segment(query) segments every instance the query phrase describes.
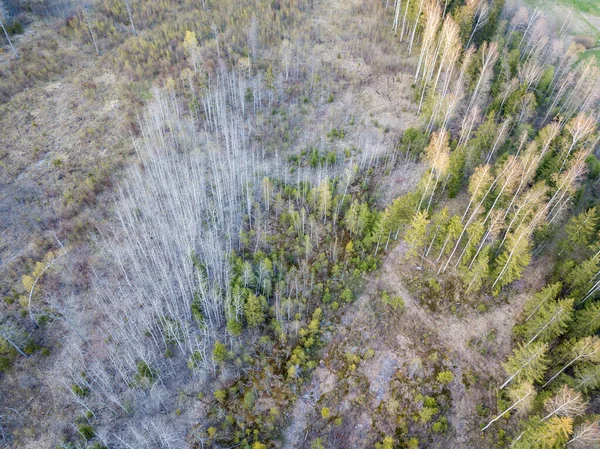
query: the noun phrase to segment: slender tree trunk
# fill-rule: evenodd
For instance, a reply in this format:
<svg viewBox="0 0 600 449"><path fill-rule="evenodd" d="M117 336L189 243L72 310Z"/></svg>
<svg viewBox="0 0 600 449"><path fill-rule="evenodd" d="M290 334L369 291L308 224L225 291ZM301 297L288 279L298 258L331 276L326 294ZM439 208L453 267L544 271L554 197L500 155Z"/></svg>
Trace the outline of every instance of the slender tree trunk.
<svg viewBox="0 0 600 449"><path fill-rule="evenodd" d="M18 58L19 60L19 56L15 48L12 43L2 20L0 20L0 26L1 26L7 40L17 60Z"/></svg>

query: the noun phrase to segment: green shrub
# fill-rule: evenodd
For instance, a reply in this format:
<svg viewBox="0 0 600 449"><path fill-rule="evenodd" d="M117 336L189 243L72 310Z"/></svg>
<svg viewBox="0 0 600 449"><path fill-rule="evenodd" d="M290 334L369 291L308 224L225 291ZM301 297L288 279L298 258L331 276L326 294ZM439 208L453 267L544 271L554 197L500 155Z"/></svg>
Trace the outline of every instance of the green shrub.
<svg viewBox="0 0 600 449"><path fill-rule="evenodd" d="M243 327L242 323L239 321L235 319L231 319L227 321L227 329L229 333L233 336L238 336L242 333Z"/></svg>
<svg viewBox="0 0 600 449"><path fill-rule="evenodd" d="M322 444L322 440L321 438L317 438L311 442L311 449L324 449L324 445Z"/></svg>
<svg viewBox="0 0 600 449"><path fill-rule="evenodd" d="M447 431L448 427L448 423L447 418L444 416L437 421L433 424L432 428L433 432L438 433L442 433Z"/></svg>
<svg viewBox="0 0 600 449"><path fill-rule="evenodd" d="M136 379L138 382L151 381L149 382L156 380L158 373L155 369L151 368L145 361L141 360L137 362L137 370Z"/></svg>
<svg viewBox="0 0 600 449"><path fill-rule="evenodd" d="M403 310L405 306L403 298L399 296L390 296L387 292L383 292L381 298L383 303L391 307L392 307L393 310L397 311L401 311Z"/></svg>
<svg viewBox="0 0 600 449"><path fill-rule="evenodd" d="M18 34L22 34L24 30L24 29L22 25L19 21L13 21L10 25L6 27L6 31L11 35Z"/></svg>
<svg viewBox="0 0 600 449"><path fill-rule="evenodd" d="M228 353L226 345L222 343L217 341L214 346L213 349L213 357L215 361L215 362L220 363L225 362L228 358Z"/></svg>
<svg viewBox="0 0 600 449"><path fill-rule="evenodd" d="M227 396L227 392L224 390L216 390L213 394L214 398L219 402L222 403L224 402Z"/></svg>
<svg viewBox="0 0 600 449"><path fill-rule="evenodd" d="M77 428L79 432L85 440L89 440L93 438L95 434L94 428L91 425L87 424L79 424Z"/></svg>
<svg viewBox="0 0 600 449"><path fill-rule="evenodd" d="M89 388L85 387L83 388L76 384L73 384L71 388L74 394L81 398L86 397L89 393Z"/></svg>
<svg viewBox="0 0 600 449"><path fill-rule="evenodd" d="M0 359L0 372L4 372L8 370L9 370L12 365L12 359L8 357L1 356Z"/></svg>
<svg viewBox="0 0 600 449"><path fill-rule="evenodd" d="M452 372L450 371L444 371L437 374L437 381L443 384L448 384L452 381L454 377Z"/></svg>

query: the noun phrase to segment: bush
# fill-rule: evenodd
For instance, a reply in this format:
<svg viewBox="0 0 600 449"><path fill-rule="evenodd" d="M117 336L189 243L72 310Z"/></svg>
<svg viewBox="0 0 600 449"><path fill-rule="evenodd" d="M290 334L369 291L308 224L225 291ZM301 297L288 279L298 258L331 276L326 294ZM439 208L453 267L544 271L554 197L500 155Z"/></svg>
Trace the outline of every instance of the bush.
<svg viewBox="0 0 600 449"><path fill-rule="evenodd" d="M322 443L322 439L321 438L317 438L311 442L311 449L324 449L324 447Z"/></svg>
<svg viewBox="0 0 600 449"><path fill-rule="evenodd" d="M393 310L397 311L401 311L403 310L405 306L403 298L399 296L390 296L387 292L383 292L381 298L383 303L391 307L392 307Z"/></svg>
<svg viewBox="0 0 600 449"><path fill-rule="evenodd" d="M89 440L94 437L95 433L94 429L91 425L87 424L81 424L79 425L78 426L78 430L79 432L85 440Z"/></svg>
<svg viewBox="0 0 600 449"><path fill-rule="evenodd" d="M13 21L7 28L6 26L6 31L11 35L18 34L22 34L24 30L23 26L22 25L19 21Z"/></svg>
<svg viewBox="0 0 600 449"><path fill-rule="evenodd" d="M73 384L71 388L71 389L75 395L82 398L88 395L89 394L89 390L86 386L86 388L83 388L76 384Z"/></svg>
<svg viewBox="0 0 600 449"><path fill-rule="evenodd" d="M241 322L234 319L231 319L227 321L227 329L229 333L233 336L238 336L242 333L243 327L243 326Z"/></svg>
<svg viewBox="0 0 600 449"><path fill-rule="evenodd" d="M453 379L453 373L449 371L444 371L437 374L437 381L443 384L449 384Z"/></svg>
<svg viewBox="0 0 600 449"><path fill-rule="evenodd" d="M4 372L8 370L12 365L12 360L8 357L0 357L0 372Z"/></svg>
<svg viewBox="0 0 600 449"><path fill-rule="evenodd" d="M221 363L226 361L228 357L228 353L226 345L222 343L218 342L216 342L213 348L213 357L216 363Z"/></svg>
<svg viewBox="0 0 600 449"><path fill-rule="evenodd" d="M442 433L447 431L448 427L448 422L446 417L444 416L434 423L432 427L433 432L438 433Z"/></svg>
<svg viewBox="0 0 600 449"><path fill-rule="evenodd" d="M158 374L157 370L151 368L145 361L141 360L137 362L137 370L136 379L138 382L147 381L153 381L157 378Z"/></svg>
<svg viewBox="0 0 600 449"><path fill-rule="evenodd" d="M342 292L340 296L341 299L346 302L351 302L354 298L354 296L352 292L349 288L345 288Z"/></svg>
<svg viewBox="0 0 600 449"><path fill-rule="evenodd" d="M227 396L227 392L224 390L216 390L213 394L214 398L219 402L222 403L224 402Z"/></svg>
<svg viewBox="0 0 600 449"><path fill-rule="evenodd" d="M329 419L331 415L330 409L327 407L323 407L321 411L321 415L323 419Z"/></svg>

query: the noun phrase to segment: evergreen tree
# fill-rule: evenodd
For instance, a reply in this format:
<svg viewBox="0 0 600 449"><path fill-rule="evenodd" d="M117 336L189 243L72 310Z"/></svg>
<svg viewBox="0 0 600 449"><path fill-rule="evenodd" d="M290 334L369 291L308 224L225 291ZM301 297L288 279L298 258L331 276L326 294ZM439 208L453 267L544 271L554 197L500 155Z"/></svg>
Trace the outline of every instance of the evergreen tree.
<svg viewBox="0 0 600 449"><path fill-rule="evenodd" d="M520 382L526 381L533 382L537 382L542 379L547 368L547 360L544 358L548 348L547 344L536 342L526 346L521 345L513 350L513 354L504 366L505 370L509 377L500 388L503 388L513 381Z"/></svg>
<svg viewBox="0 0 600 449"><path fill-rule="evenodd" d="M549 301L553 301L556 299L562 288L562 284L558 282L553 284L545 286L543 289L535 294L525 302L523 311L524 321L526 322L530 320L537 311Z"/></svg>
<svg viewBox="0 0 600 449"><path fill-rule="evenodd" d="M598 223L597 207L592 207L587 211L583 212L578 215L571 218L565 227L565 229L567 236L567 241L570 248L575 249L588 247L592 242L596 235L596 230Z"/></svg>
<svg viewBox="0 0 600 449"><path fill-rule="evenodd" d="M464 147L460 147L450 154L450 158L447 183L448 195L449 198L455 198L461 188L464 175L466 160Z"/></svg>
<svg viewBox="0 0 600 449"><path fill-rule="evenodd" d="M405 240L408 246L408 249L406 253L406 258L413 258L419 255L420 252L426 244L426 239L427 225L429 222L426 211L418 211L413 217L411 221L410 226L405 236Z"/></svg>
<svg viewBox="0 0 600 449"><path fill-rule="evenodd" d="M565 332L569 323L572 319L573 299L569 298L558 301L546 301L526 323L516 328L517 333L529 344L534 341L543 342L550 342Z"/></svg>
<svg viewBox="0 0 600 449"><path fill-rule="evenodd" d="M497 268L494 273L495 279L492 288L494 294L498 294L502 287L520 278L525 268L529 263L531 259L531 255L529 249L529 239L522 234L520 235L512 235L507 238L506 248L497 259L495 263Z"/></svg>
<svg viewBox="0 0 600 449"><path fill-rule="evenodd" d="M572 271L568 275L566 280L570 288L568 292L579 301L583 301L587 295L592 285L592 281L600 270L599 261L594 257L586 260L579 264L576 264Z"/></svg>
<svg viewBox="0 0 600 449"><path fill-rule="evenodd" d="M585 362L600 363L600 339L595 336L592 337L585 337L574 342L570 342L564 343L570 346L567 352L567 363L554 375L541 387L544 388L568 368L575 364Z"/></svg>
<svg viewBox="0 0 600 449"><path fill-rule="evenodd" d="M264 322L264 318L263 305L262 297L258 297L255 295L250 294L247 299L245 305L244 310L244 314L247 322L250 327L256 327L260 325Z"/></svg>
<svg viewBox="0 0 600 449"><path fill-rule="evenodd" d="M591 302L583 309L576 311L574 321L570 327L571 334L576 337L581 337L595 334L600 328L600 302Z"/></svg>
<svg viewBox="0 0 600 449"><path fill-rule="evenodd" d="M484 282L489 276L489 257L490 247L486 246L479 254L476 258L471 268L464 268L460 271L462 280L467 285L466 292L479 291Z"/></svg>
<svg viewBox="0 0 600 449"><path fill-rule="evenodd" d="M574 379L569 382L575 390L588 394L591 392L600 388L600 365L592 363L585 363L575 367L574 372Z"/></svg>
<svg viewBox="0 0 600 449"><path fill-rule="evenodd" d="M511 446L517 449L558 449L564 447L572 432L573 428L573 420L568 417L555 417L543 423L530 423L520 439Z"/></svg>

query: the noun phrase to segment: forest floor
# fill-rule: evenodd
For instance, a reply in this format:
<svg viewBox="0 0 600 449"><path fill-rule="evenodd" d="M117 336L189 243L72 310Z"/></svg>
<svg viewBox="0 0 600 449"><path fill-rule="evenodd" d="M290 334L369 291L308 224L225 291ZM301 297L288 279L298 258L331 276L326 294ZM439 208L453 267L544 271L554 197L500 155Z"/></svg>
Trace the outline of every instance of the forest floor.
<svg viewBox="0 0 600 449"><path fill-rule="evenodd" d="M367 447L365 443L377 441L378 437L371 421L381 407L385 407L392 400L399 400L402 407L409 408L401 391L397 391L391 386L393 379L419 380L426 385L428 374L428 361L441 358L445 367L454 373L454 379L448 386L451 399L446 415L450 426L449 433L430 439L427 447L461 448L468 447L482 447L480 426L484 419L477 412L477 405L491 407L495 402L493 386L502 381L503 371L501 367L511 349L511 332L515 317L523 303L524 295L518 295L509 302L492 307L487 312L474 312L457 315L433 313L410 294L403 280L406 268L402 245L397 245L385 258L381 269L370 278L362 295L343 317L337 330L326 345L321 366L317 368L310 383L290 414L295 419L285 433L285 447L308 448L307 438L313 431L315 421L319 421L320 408L315 404L328 405L334 401L344 424L343 443ZM372 349L375 355L361 360L355 374L336 367L337 358L348 353L359 352L367 348ZM361 377L363 392L368 392L358 415L356 407L352 407L353 394L337 398L351 377ZM404 312L395 312L380 301L382 291L404 298ZM419 434L418 425L413 429L409 425L410 431Z"/></svg>

